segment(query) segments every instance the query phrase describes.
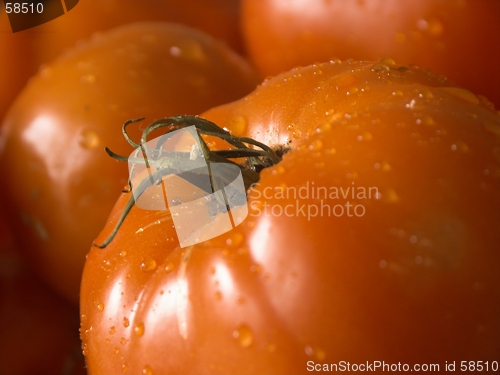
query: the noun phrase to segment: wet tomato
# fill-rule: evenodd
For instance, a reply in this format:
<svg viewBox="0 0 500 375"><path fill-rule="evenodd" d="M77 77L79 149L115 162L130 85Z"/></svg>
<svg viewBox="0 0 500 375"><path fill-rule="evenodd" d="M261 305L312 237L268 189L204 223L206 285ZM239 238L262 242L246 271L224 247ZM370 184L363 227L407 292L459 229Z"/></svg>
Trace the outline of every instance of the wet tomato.
<svg viewBox="0 0 500 375"><path fill-rule="evenodd" d="M307 65L317 62L328 61L333 58L374 59L389 57L403 64L415 64L444 75L478 94L485 95L498 106L500 102L500 24L500 2L487 0L413 0L407 1L391 0L387 1L369 0L352 1L256 0L244 0L242 22L249 54L258 68L266 75L279 73L300 65Z"/></svg>
<svg viewBox="0 0 500 375"><path fill-rule="evenodd" d="M85 374L83 358L79 350L78 327L78 310L46 288L31 274L29 269L22 260L20 255L7 228L6 220L0 213L0 369L0 374L21 375L45 374L60 375L70 375Z"/></svg>
<svg viewBox="0 0 500 375"><path fill-rule="evenodd" d="M16 240L27 253L30 260L40 276L69 299L77 302L81 273L88 247L103 225L121 189L126 183L127 171L107 156L104 150L105 145L118 152L128 152L128 144L120 135L121 124L130 118L146 117L149 121L171 115L200 112L213 106L242 97L256 86L256 79L248 64L223 44L202 33L184 26L164 23L141 23L118 28L79 46L43 69L33 78L14 103L6 117L1 129L0 140L0 164L2 172L2 203L8 209Z"/></svg>
<svg viewBox="0 0 500 375"><path fill-rule="evenodd" d="M397 65L391 59L378 62L333 62L297 69L268 80L244 99L209 110L201 115L238 135L248 136L275 147L289 149L279 164L262 170L259 183L248 191L248 216L244 222L225 234L190 247L179 248L171 215L166 211L149 211L134 206L111 242L103 249L92 247L85 266L81 290L82 338L90 374L110 373L187 374L294 374L345 361L355 365L383 361L389 365L438 364L442 370L451 358L497 361L500 347L500 256L497 248L500 223L500 115L486 101L442 78L416 68ZM122 195L96 243L101 245L115 227L131 193Z"/></svg>
<svg viewBox="0 0 500 375"><path fill-rule="evenodd" d="M76 6L63 16L36 28L32 43L35 53L35 59L38 64L50 62L64 50L73 46L78 40L90 38L92 34L104 32L112 28L134 22L157 21L180 23L203 31L225 42L232 48L242 52L242 41L239 25L240 0L150 0L146 1L126 0L92 0L90 1L80 1Z"/></svg>

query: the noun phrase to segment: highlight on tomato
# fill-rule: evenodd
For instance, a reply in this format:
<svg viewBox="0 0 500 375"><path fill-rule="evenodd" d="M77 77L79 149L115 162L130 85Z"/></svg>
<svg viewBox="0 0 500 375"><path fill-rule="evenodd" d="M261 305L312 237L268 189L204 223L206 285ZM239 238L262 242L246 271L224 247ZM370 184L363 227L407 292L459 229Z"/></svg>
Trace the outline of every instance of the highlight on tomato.
<svg viewBox="0 0 500 375"><path fill-rule="evenodd" d="M8 212L15 238L39 276L61 294L76 303L79 298L80 278L88 248L101 229L116 199L127 180L127 171L108 157L104 150L105 145L120 153L128 151L128 144L120 135L121 126L127 119L144 117L149 121L172 115L200 113L208 108L240 98L254 89L258 81L252 69L246 61L222 43L198 31L178 24L158 23L138 23L117 28L78 46L42 69L30 82L17 99L6 116L0 134L1 203Z"/></svg>
<svg viewBox="0 0 500 375"><path fill-rule="evenodd" d="M131 191L122 194L87 257L81 287L81 335L89 373L204 374L295 374L342 361L357 364L377 361L408 366L436 363L441 369L454 358L498 363L500 348L500 257L497 246L500 217L500 114L483 98L425 70L384 59L378 62L336 61L296 69L269 79L245 98L204 112L199 116L230 132L229 143L206 138L212 156L239 156L241 171L252 171L251 153L239 143L250 138L278 152L283 160L261 170L259 182L248 189L248 219L221 236L182 249L179 245L173 218L166 210L146 210L130 204ZM164 166L156 171L152 182L162 183ZM211 227L204 227L192 233L200 238Z"/></svg>
<svg viewBox="0 0 500 375"><path fill-rule="evenodd" d="M347 59L378 59L389 57L403 64L416 64L422 68L444 75L477 94L484 95L498 107L500 103L500 24L500 2L487 0L410 0L406 1L392 0L329 1L313 0L242 0L242 18L243 32L249 56L261 72L266 75L274 75L298 66L328 61L334 58Z"/></svg>

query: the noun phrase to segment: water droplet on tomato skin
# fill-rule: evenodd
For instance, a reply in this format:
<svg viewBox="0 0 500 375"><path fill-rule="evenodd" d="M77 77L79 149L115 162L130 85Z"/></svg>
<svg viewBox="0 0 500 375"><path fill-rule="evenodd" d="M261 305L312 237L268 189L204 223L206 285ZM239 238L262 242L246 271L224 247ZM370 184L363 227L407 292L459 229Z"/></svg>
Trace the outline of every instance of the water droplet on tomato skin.
<svg viewBox="0 0 500 375"><path fill-rule="evenodd" d="M90 129L83 129L80 133L78 137L78 144L85 149L94 149L99 146L100 142L100 138L99 136L94 130Z"/></svg>
<svg viewBox="0 0 500 375"><path fill-rule="evenodd" d="M170 272L174 270L175 268L175 264L172 262L168 262L165 267L165 271L168 272Z"/></svg>
<svg viewBox="0 0 500 375"><path fill-rule="evenodd" d="M104 310L105 306L103 303L98 303L97 305L97 309L102 312Z"/></svg>
<svg viewBox="0 0 500 375"><path fill-rule="evenodd" d="M144 375L154 375L153 371L150 366L147 365L143 368L142 373Z"/></svg>
<svg viewBox="0 0 500 375"><path fill-rule="evenodd" d="M308 149L312 151L317 151L321 149L323 145L323 142L320 140L314 140L308 147Z"/></svg>
<svg viewBox="0 0 500 375"><path fill-rule="evenodd" d="M147 272L155 270L157 266L157 264L155 260L151 258L146 258L141 264L141 270L145 272Z"/></svg>
<svg viewBox="0 0 500 375"><path fill-rule="evenodd" d="M121 336L120 341L121 344L125 344L126 342L126 340L123 336L122 338Z"/></svg>
<svg viewBox="0 0 500 375"><path fill-rule="evenodd" d="M394 65L397 63L391 58L383 58L379 60L379 63L385 65Z"/></svg>
<svg viewBox="0 0 500 375"><path fill-rule="evenodd" d="M373 64L371 68L371 71L376 72L388 71L390 70L389 66L388 66L384 64L376 63L377 64Z"/></svg>
<svg viewBox="0 0 500 375"><path fill-rule="evenodd" d="M230 120L230 124L229 127L231 131L231 133L238 136L239 135L243 134L247 128L248 124L246 117L242 116L235 116Z"/></svg>
<svg viewBox="0 0 500 375"><path fill-rule="evenodd" d="M236 339L239 345L244 348L247 348L252 344L253 340L253 334L249 327L243 324L233 331L233 338Z"/></svg>
<svg viewBox="0 0 500 375"><path fill-rule="evenodd" d="M139 323L134 329L134 332L136 336L140 337L144 335L145 329L145 328L143 323Z"/></svg>
<svg viewBox="0 0 500 375"><path fill-rule="evenodd" d="M128 327L130 324L129 319L125 317L123 319L123 323L124 327Z"/></svg>
<svg viewBox="0 0 500 375"><path fill-rule="evenodd" d="M111 326L113 327L110 327L109 332L110 334L114 334L116 331L115 326Z"/></svg>

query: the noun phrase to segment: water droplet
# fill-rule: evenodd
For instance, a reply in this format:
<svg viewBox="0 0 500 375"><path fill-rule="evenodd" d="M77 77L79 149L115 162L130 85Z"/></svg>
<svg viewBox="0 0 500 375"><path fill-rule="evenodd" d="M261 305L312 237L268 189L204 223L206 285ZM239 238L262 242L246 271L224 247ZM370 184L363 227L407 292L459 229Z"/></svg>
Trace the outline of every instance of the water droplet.
<svg viewBox="0 0 500 375"><path fill-rule="evenodd" d="M114 350L115 354L119 354L120 352L119 348L115 347Z"/></svg>
<svg viewBox="0 0 500 375"><path fill-rule="evenodd" d="M99 146L100 142L100 139L98 135L94 130L89 129L85 129L80 132L80 133L78 137L78 141L79 145L86 149L93 149Z"/></svg>
<svg viewBox="0 0 500 375"><path fill-rule="evenodd" d="M384 64L377 63L372 65L371 70L375 72L385 71L389 71L390 70L389 66L388 66Z"/></svg>
<svg viewBox="0 0 500 375"><path fill-rule="evenodd" d="M348 74L339 74L341 75L336 75L321 83L320 88L335 87L336 90L340 90L352 86L357 82L357 78L355 76Z"/></svg>
<svg viewBox="0 0 500 375"><path fill-rule="evenodd" d="M134 329L135 335L139 337L140 337L144 335L145 328L143 323L139 323Z"/></svg>
<svg viewBox="0 0 500 375"><path fill-rule="evenodd" d="M152 375L154 374L153 371L150 366L147 365L143 368L142 373L144 375Z"/></svg>
<svg viewBox="0 0 500 375"><path fill-rule="evenodd" d="M231 246L238 246L242 242L244 238L242 234L240 232L236 232L232 234L231 237L226 240L226 245Z"/></svg>
<svg viewBox="0 0 500 375"><path fill-rule="evenodd" d="M499 136L500 136L500 124L487 121L483 125L486 130L490 132Z"/></svg>
<svg viewBox="0 0 500 375"><path fill-rule="evenodd" d="M170 272L175 269L175 264L172 262L168 262L165 267L165 271L168 272Z"/></svg>
<svg viewBox="0 0 500 375"><path fill-rule="evenodd" d="M392 96L403 96L403 92L399 90L392 92Z"/></svg>
<svg viewBox="0 0 500 375"><path fill-rule="evenodd" d="M130 324L129 319L125 317L123 319L123 323L124 327L128 327Z"/></svg>
<svg viewBox="0 0 500 375"><path fill-rule="evenodd" d="M126 340L123 336L122 338L121 336L120 341L121 344L125 344L126 342Z"/></svg>
<svg viewBox="0 0 500 375"><path fill-rule="evenodd" d="M113 327L110 327L109 332L110 334L114 334L116 331L115 326L111 326Z"/></svg>
<svg viewBox="0 0 500 375"><path fill-rule="evenodd" d="M244 133L247 127L248 123L246 117L242 116L235 116L230 120L230 124L229 126L231 133L235 135L239 135Z"/></svg>
<svg viewBox="0 0 500 375"><path fill-rule="evenodd" d="M97 305L97 309L102 312L104 310L104 306L105 307L103 303L98 303Z"/></svg>
<svg viewBox="0 0 500 375"><path fill-rule="evenodd" d="M323 145L323 144L321 140L314 140L308 147L308 149L312 151L317 151L321 149Z"/></svg>
<svg viewBox="0 0 500 375"><path fill-rule="evenodd" d="M388 65L394 65L396 64L394 60L391 58L383 58L379 60L380 65L381 64Z"/></svg>
<svg viewBox="0 0 500 375"><path fill-rule="evenodd" d="M176 46L172 46L170 49L170 54L175 57L181 57L188 60L201 62L205 60L206 56L204 51L202 47L197 41L191 40L187 40Z"/></svg>
<svg viewBox="0 0 500 375"><path fill-rule="evenodd" d="M157 264L155 260L151 258L146 258L141 264L141 270L145 272L147 272L155 270L157 266Z"/></svg>
<svg viewBox="0 0 500 375"><path fill-rule="evenodd" d="M122 372L127 372L128 368L128 364L127 363L123 363L122 368Z"/></svg>
<svg viewBox="0 0 500 375"><path fill-rule="evenodd" d="M467 102L474 104L479 104L479 100L476 95L469 91L465 89L454 87L440 87L439 89L455 97Z"/></svg>
<svg viewBox="0 0 500 375"><path fill-rule="evenodd" d="M119 255L122 259L123 258L127 255L127 251L124 250L120 252Z"/></svg>
<svg viewBox="0 0 500 375"><path fill-rule="evenodd" d="M421 19L417 21L417 28L422 31L423 31L432 36L438 36L442 34L444 28L442 23L438 20L437 19L433 19L427 20Z"/></svg>
<svg viewBox="0 0 500 375"><path fill-rule="evenodd" d="M110 343L110 340L109 339L105 339L105 343L108 344Z"/></svg>
<svg viewBox="0 0 500 375"><path fill-rule="evenodd" d="M243 324L233 331L233 338L235 338L238 342L241 347L246 348L247 348L252 344L253 340L253 334L249 327Z"/></svg>
<svg viewBox="0 0 500 375"><path fill-rule="evenodd" d="M85 75L80 78L80 82L84 84L91 84L95 83L96 79L95 75L90 74L86 74L88 75Z"/></svg>
<svg viewBox="0 0 500 375"><path fill-rule="evenodd" d="M346 93L347 95L351 95L356 93L360 90L356 87L351 87Z"/></svg>
<svg viewBox="0 0 500 375"><path fill-rule="evenodd" d="M422 89L419 94L420 99L421 98L430 99L434 97L434 96L430 90L428 89Z"/></svg>

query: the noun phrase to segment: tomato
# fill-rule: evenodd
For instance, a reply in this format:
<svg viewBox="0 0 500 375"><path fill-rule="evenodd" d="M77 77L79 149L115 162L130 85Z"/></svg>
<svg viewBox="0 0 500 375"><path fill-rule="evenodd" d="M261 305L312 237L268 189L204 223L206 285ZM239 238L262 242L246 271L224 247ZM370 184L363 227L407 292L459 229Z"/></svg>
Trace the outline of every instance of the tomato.
<svg viewBox="0 0 500 375"><path fill-rule="evenodd" d="M50 62L64 50L74 45L78 40L90 37L93 33L102 32L118 26L133 22L154 21L164 21L180 23L203 31L226 42L230 47L241 52L243 44L239 27L239 16L240 0L150 0L146 1L126 0L87 0L80 2L65 15L36 28L33 42L36 58L38 64Z"/></svg>
<svg viewBox="0 0 500 375"><path fill-rule="evenodd" d="M240 136L251 137L272 146L290 149L279 164L262 170L259 183L248 191L248 217L242 224L222 235L189 247L179 248L172 216L166 211L149 211L134 206L107 247L90 249L83 274L81 294L81 331L89 374L111 373L182 374L280 374L305 373L344 361L357 365L383 361L389 365L438 364L442 370L448 360L498 361L500 345L500 284L498 242L500 223L500 116L486 100L453 85L451 81L414 67L399 66L389 59L377 63L353 61L327 63L296 69L268 80L243 99L209 110L201 115ZM113 231L132 193L120 197L96 243L101 245Z"/></svg>
<svg viewBox="0 0 500 375"><path fill-rule="evenodd" d="M5 218L0 214L0 332L0 373L14 375L51 374L64 374L73 375L85 373L83 359L79 351L78 328L78 310L44 287L40 283L29 271L19 254L8 231Z"/></svg>
<svg viewBox="0 0 500 375"><path fill-rule="evenodd" d="M116 29L76 48L43 69L31 81L12 106L5 119L0 137L0 167L2 171L1 202L8 208L15 237L39 275L54 288L76 303L85 256L92 241L102 227L120 191L126 184L127 172L104 152L105 145L118 152L129 152L128 143L120 137L120 127L127 119L145 117L149 121L171 115L201 112L215 105L239 98L252 90L258 82L248 64L224 45L195 30L178 25L162 23L140 23Z"/></svg>
<svg viewBox="0 0 500 375"><path fill-rule="evenodd" d="M89 38L95 33L103 32L115 27L133 22L146 21L166 21L180 23L199 29L227 43L230 47L239 52L243 51L239 22L240 0L149 0L145 3L134 0L107 0L81 1L65 15L37 27L13 34L6 13L2 11L0 17L0 121L29 78L34 75L42 64L48 64L66 50L73 47L76 43Z"/></svg>
<svg viewBox="0 0 500 375"><path fill-rule="evenodd" d="M487 0L411 0L407 1L391 0L330 1L244 0L242 22L249 55L261 72L266 75L273 75L300 65L307 65L317 62L328 61L333 58L374 59L389 57L403 64L413 63L454 80L468 89L486 96L498 106L500 102L500 24L500 2Z"/></svg>
<svg viewBox="0 0 500 375"><path fill-rule="evenodd" d="M0 12L0 121L2 121L4 115L10 105L26 83L29 77L32 73L32 67L31 65L32 55L29 42L31 34L27 32L12 35L6 12Z"/></svg>

